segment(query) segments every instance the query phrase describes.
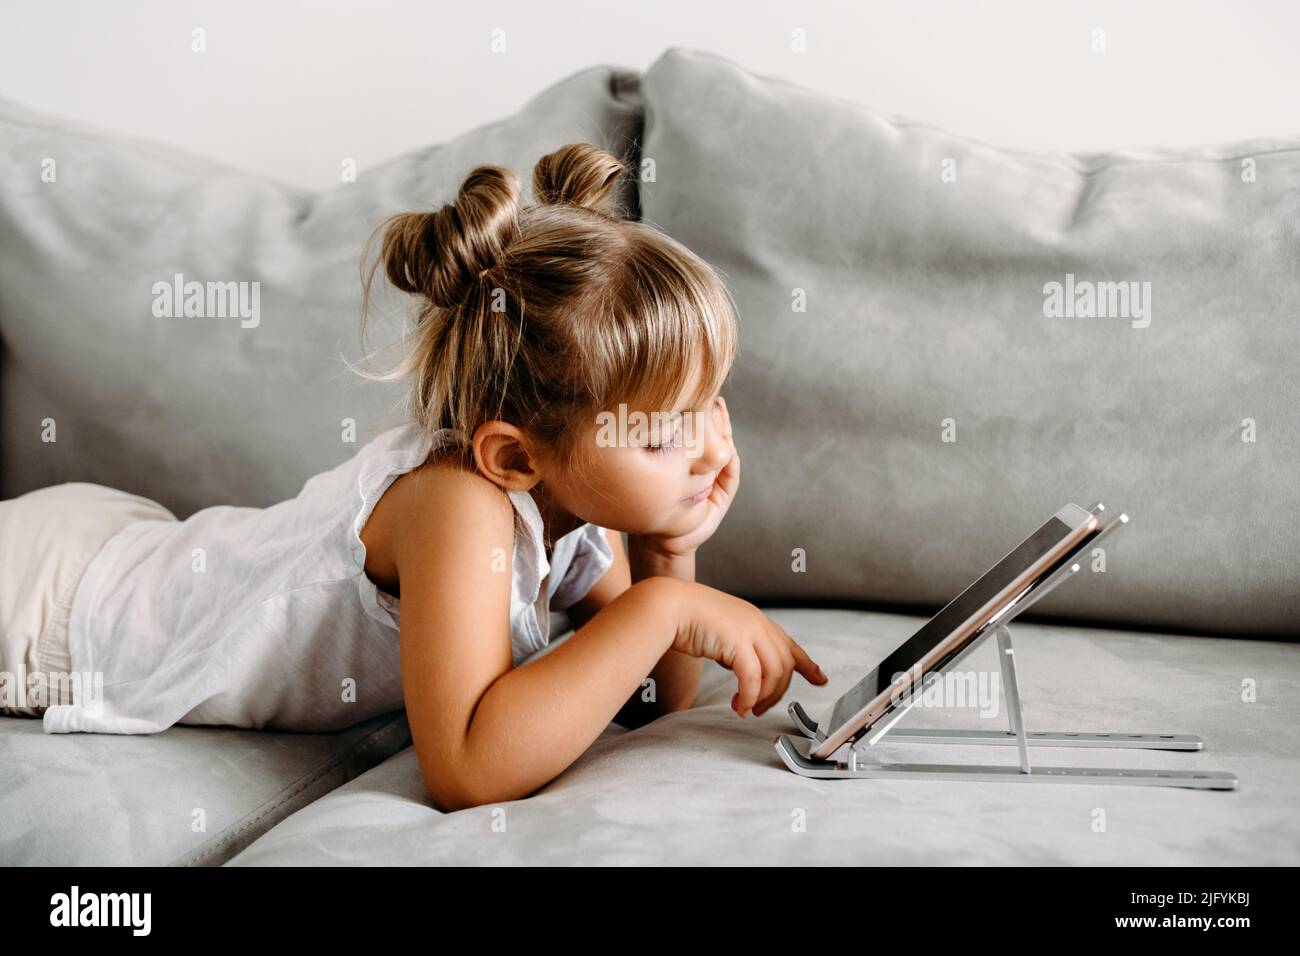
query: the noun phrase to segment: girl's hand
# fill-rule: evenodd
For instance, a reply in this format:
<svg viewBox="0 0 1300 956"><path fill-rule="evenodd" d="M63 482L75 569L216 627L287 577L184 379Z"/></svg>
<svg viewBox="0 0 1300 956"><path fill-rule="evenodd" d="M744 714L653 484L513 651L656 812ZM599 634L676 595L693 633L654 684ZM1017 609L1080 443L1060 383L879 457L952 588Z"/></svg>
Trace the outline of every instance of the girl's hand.
<svg viewBox="0 0 1300 956"><path fill-rule="evenodd" d="M669 588L677 615L677 627L673 649L690 656L708 658L733 671L739 687L730 705L742 717L750 713L757 717L780 701L796 672L815 685L826 685L828 678L800 645L756 606L739 598L701 584L665 578L660 586Z"/></svg>
<svg viewBox="0 0 1300 956"><path fill-rule="evenodd" d="M718 396L718 408L714 414L716 426L731 448L731 457L719 472L705 504L704 513L699 524L691 532L673 537L647 536L645 544L670 559L692 555L716 531L735 498L740 482L740 459L732 438L732 429L725 400Z"/></svg>

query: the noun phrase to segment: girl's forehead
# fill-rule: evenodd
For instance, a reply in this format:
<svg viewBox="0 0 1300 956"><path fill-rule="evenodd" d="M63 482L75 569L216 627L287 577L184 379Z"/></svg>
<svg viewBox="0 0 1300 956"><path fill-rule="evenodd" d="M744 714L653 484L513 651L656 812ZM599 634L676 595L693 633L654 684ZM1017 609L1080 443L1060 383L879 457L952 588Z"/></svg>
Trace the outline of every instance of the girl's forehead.
<svg viewBox="0 0 1300 956"><path fill-rule="evenodd" d="M715 369L707 382L702 377L707 369L703 357L697 355L685 380L669 382L662 378L638 384L636 393L629 393L610 401L611 407L600 409L597 414L620 414L620 408L627 414L633 413L679 415L688 411L703 409L720 394L730 370Z"/></svg>

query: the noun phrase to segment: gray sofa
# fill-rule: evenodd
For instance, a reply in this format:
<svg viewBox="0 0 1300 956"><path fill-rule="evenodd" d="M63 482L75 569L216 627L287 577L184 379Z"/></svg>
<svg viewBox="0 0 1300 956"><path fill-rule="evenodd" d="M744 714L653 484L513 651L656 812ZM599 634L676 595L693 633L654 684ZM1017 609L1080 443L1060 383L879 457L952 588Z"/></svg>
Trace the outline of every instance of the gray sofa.
<svg viewBox="0 0 1300 956"><path fill-rule="evenodd" d="M746 468L733 514L699 557L700 580L763 603L831 676L826 688L795 680L784 702L760 718L738 719L728 706L735 679L710 664L696 706L631 732L613 724L571 768L525 801L442 814L427 799L401 711L329 736L179 726L153 736L44 735L37 720L0 718L0 863L241 865L515 863L1296 864L1299 860L1300 501L1296 363L1300 348L1300 136L1201 148L1078 155L1017 153L762 77L712 54L670 48L645 71L592 67L543 90L513 116L380 166L320 194L294 189L181 152L0 103L0 497L71 479L100 482L158 499L182 517L210 504L270 505L401 418L403 390L352 378L341 357L356 358L360 244L386 213L444 203L473 164L494 161L526 175L538 157L569 141L598 142L633 164L623 205L694 249L724 272L741 311L741 354L726 394ZM1030 749L1035 763L1235 772L1233 791L909 780L817 781L788 772L772 745L793 727L783 705L797 699L815 714L1063 503L1099 500L1133 517L1078 576L1013 625L1028 729L1199 734L1203 752ZM261 282L260 319L157 319L150 310L152 284L174 276ZM1015 762L1009 749L884 743L886 761ZM988 728L972 708L914 709L900 727ZM998 664L987 643L964 666L989 674ZM553 645L574 636L566 619L553 614ZM396 331L402 301L381 296Z"/></svg>

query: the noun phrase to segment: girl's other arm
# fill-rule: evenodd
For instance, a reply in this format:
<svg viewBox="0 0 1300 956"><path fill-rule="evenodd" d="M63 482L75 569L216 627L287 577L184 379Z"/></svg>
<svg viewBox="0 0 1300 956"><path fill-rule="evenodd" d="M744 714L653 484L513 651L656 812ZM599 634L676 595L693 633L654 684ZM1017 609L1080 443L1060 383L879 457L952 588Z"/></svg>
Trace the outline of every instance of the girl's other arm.
<svg viewBox="0 0 1300 956"><path fill-rule="evenodd" d="M647 690L643 680L613 719L628 729L639 727L665 714L689 708L694 705L705 660L669 648L654 666L648 676L654 691L653 700L644 700ZM612 549L614 558L612 565L583 598L567 610L575 628L580 628L636 581L656 576L673 577L694 582L694 555L671 562L659 562L644 550L637 548L631 562L625 552L620 533L611 529L603 529Z"/></svg>

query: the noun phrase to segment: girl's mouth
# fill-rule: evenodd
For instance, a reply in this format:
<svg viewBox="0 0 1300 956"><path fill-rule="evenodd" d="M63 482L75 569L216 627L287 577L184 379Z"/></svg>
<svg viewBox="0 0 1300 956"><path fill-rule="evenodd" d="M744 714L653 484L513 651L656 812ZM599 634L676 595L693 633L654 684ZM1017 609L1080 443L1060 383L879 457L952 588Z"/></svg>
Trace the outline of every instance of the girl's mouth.
<svg viewBox="0 0 1300 956"><path fill-rule="evenodd" d="M684 500L689 504L693 504L698 503L706 499L712 488L712 484L695 495Z"/></svg>

